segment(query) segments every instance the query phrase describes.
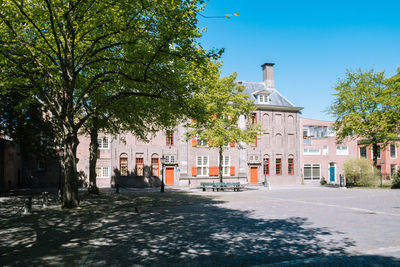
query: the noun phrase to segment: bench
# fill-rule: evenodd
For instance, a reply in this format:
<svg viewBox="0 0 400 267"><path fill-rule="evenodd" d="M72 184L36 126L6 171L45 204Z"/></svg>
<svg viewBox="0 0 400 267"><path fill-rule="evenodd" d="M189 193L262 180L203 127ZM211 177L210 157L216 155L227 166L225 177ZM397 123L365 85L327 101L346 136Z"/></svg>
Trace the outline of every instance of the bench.
<svg viewBox="0 0 400 267"><path fill-rule="evenodd" d="M213 191L218 190L216 191L227 189L233 189L233 191L239 191L243 186L238 182L223 182L211 183L204 182L200 183L200 186L204 192L208 188L212 189Z"/></svg>

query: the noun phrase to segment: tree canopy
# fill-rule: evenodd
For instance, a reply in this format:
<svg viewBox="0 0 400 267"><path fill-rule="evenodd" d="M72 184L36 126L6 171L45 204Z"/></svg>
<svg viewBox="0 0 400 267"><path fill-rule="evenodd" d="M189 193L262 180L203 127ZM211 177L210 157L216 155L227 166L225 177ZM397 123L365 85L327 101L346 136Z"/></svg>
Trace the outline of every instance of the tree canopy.
<svg viewBox="0 0 400 267"><path fill-rule="evenodd" d="M154 100L160 100L159 104L167 111L175 107L171 103L185 103L202 85L202 79L207 76L211 62L219 56L220 51L205 51L196 40L201 36L201 30L196 26L198 12L202 9L204 1L200 0L144 0L140 1L128 0L103 1L97 0L86 1L78 0L33 0L29 1L5 0L0 2L0 69L8 74L2 76L2 88L18 88L21 84L28 88L30 94L41 106L43 118L50 123L58 139L62 140L65 186L63 206L69 208L79 206L77 186L76 163L76 150L78 143L78 133L91 117L110 112L110 104L135 96L144 105Z"/></svg>
<svg viewBox="0 0 400 267"><path fill-rule="evenodd" d="M221 183L222 181L222 154L225 147L229 146L230 143L235 143L239 148L243 148L241 143L249 143L254 142L259 130L259 126L248 123L255 109L253 102L244 91L244 87L235 82L237 74L235 73L228 77L219 78L219 75L215 75L214 78L209 80L209 85L201 92L194 95L195 103L202 106L202 112L197 114L196 119L192 120L188 125L190 130L187 133L188 138L196 137L198 139L208 143L210 148L215 147L219 149L219 175Z"/></svg>
<svg viewBox="0 0 400 267"><path fill-rule="evenodd" d="M347 71L345 78L339 80L335 87L336 93L334 94L336 98L330 107L328 112L336 118L334 125L337 132L337 136L338 142L342 142L346 138L363 138L366 144L372 144L374 165L377 166L378 144L386 145L390 141L398 136L398 108L397 104L399 92L391 81L386 78L384 72L375 72L374 70L364 71L359 70L357 71Z"/></svg>

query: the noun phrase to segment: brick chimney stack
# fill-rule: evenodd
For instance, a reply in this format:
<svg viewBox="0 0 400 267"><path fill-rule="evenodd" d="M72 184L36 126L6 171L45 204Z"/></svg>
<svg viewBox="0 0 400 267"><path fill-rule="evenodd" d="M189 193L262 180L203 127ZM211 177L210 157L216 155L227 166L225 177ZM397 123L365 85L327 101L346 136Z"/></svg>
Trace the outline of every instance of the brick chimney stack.
<svg viewBox="0 0 400 267"><path fill-rule="evenodd" d="M263 63L265 64L261 65L263 72L263 82L266 84L267 88L274 88L273 68L273 66L276 64L274 63Z"/></svg>

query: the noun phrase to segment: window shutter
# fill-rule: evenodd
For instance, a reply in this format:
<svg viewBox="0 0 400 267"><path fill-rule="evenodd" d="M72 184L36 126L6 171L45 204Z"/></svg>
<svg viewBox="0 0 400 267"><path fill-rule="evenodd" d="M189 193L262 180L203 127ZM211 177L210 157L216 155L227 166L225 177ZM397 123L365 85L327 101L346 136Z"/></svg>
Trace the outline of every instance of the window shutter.
<svg viewBox="0 0 400 267"><path fill-rule="evenodd" d="M192 176L197 176L197 167L192 167Z"/></svg>
<svg viewBox="0 0 400 267"><path fill-rule="evenodd" d="M215 166L213 167L209 167L209 176L218 176L219 174L219 167L215 167Z"/></svg>
<svg viewBox="0 0 400 267"><path fill-rule="evenodd" d="M230 142L230 147L235 147L235 142Z"/></svg>
<svg viewBox="0 0 400 267"><path fill-rule="evenodd" d="M235 168L236 167L232 166L230 168L230 175L233 176L235 175Z"/></svg>
<svg viewBox="0 0 400 267"><path fill-rule="evenodd" d="M192 139L192 146L195 147L197 146L197 139Z"/></svg>

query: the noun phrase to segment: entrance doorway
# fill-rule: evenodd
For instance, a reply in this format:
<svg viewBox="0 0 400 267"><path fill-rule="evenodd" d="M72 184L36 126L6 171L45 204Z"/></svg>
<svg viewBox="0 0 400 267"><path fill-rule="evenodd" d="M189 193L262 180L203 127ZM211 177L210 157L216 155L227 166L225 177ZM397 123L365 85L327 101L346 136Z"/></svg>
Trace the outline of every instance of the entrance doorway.
<svg viewBox="0 0 400 267"><path fill-rule="evenodd" d="M250 172L250 183L257 183L258 181L258 167L251 167Z"/></svg>
<svg viewBox="0 0 400 267"><path fill-rule="evenodd" d="M165 169L166 171L166 185L174 185L174 168L167 168Z"/></svg>
<svg viewBox="0 0 400 267"><path fill-rule="evenodd" d="M329 171L330 175L330 182L333 183L335 182L336 172L336 164L334 163L330 163Z"/></svg>

